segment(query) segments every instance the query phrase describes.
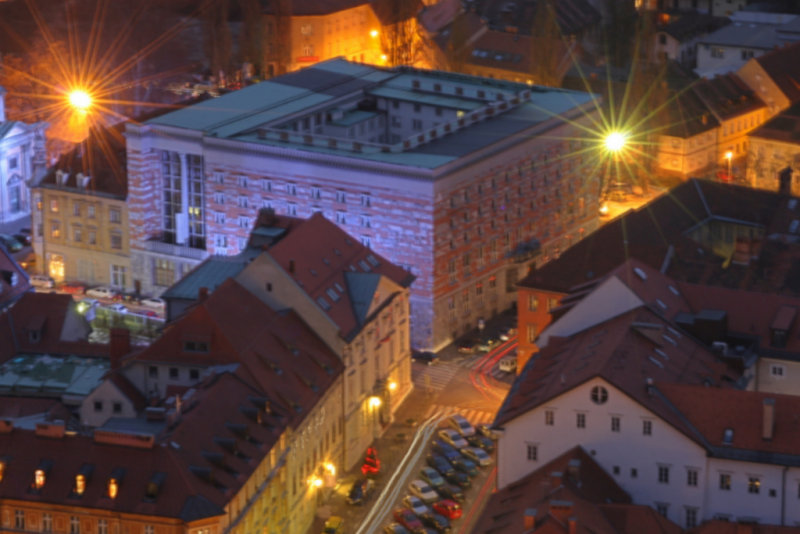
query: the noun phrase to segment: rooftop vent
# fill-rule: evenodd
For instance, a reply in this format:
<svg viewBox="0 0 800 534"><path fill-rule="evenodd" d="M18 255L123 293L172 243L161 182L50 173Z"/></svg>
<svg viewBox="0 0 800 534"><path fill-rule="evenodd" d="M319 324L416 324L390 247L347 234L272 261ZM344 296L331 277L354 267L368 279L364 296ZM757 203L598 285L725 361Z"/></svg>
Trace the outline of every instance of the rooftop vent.
<svg viewBox="0 0 800 534"><path fill-rule="evenodd" d="M726 428L725 430L724 428L723 439L723 444L728 445L732 444L733 439L734 435L734 430L731 428Z"/></svg>

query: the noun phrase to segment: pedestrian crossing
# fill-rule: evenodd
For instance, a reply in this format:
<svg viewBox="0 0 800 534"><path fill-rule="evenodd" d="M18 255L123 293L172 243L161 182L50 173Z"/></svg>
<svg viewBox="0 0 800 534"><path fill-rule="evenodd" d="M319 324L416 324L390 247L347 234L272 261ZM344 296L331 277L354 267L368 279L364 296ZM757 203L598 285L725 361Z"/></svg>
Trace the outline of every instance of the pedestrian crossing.
<svg viewBox="0 0 800 534"><path fill-rule="evenodd" d="M492 423L495 417L495 413L488 410L472 409L466 409L461 407L436 404L430 404L421 420L426 420L432 416L436 415L443 416L448 416L456 414L460 414L466 418L471 424Z"/></svg>
<svg viewBox="0 0 800 534"><path fill-rule="evenodd" d="M420 368L416 366L412 366L412 379L416 387L428 391L437 391L446 388L453 378L460 370L459 366L447 365L433 365Z"/></svg>

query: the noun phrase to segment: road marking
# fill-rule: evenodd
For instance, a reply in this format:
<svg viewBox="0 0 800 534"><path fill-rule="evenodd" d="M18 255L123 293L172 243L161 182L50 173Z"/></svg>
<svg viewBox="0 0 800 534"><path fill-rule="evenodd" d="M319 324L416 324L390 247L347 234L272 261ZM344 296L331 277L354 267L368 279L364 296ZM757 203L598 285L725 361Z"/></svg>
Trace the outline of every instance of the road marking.
<svg viewBox="0 0 800 534"><path fill-rule="evenodd" d="M442 414L446 418L455 414L462 414L471 424L486 423L490 423L494 421L495 413L487 410L467 409L455 406L449 406L434 404L428 408L424 417L428 418L429 414Z"/></svg>
<svg viewBox="0 0 800 534"><path fill-rule="evenodd" d="M412 376L413 381L418 385L432 391L444 389L450 383L452 379L459 371L459 367L450 365L435 365L428 366L414 376Z"/></svg>

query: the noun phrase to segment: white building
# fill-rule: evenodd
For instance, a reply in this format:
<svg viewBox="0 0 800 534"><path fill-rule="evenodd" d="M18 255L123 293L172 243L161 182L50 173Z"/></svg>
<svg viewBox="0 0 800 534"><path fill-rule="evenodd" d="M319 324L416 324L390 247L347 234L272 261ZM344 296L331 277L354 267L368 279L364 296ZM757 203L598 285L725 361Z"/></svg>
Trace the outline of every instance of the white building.
<svg viewBox="0 0 800 534"><path fill-rule="evenodd" d="M504 403L494 424L504 430L498 446L498 488L503 489L575 446L582 445L637 503L649 505L682 526L691 527L712 518L790 525L800 523L800 507L796 506L800 488L800 427L794 418L800 407L800 397L740 390L740 375L691 337L678 331L667 318L690 310L678 284L634 259L619 268L545 330L538 342L542 350L528 362Z"/></svg>
<svg viewBox="0 0 800 534"><path fill-rule="evenodd" d="M7 222L30 216L30 198L29 189L44 172L46 163L45 152L45 131L48 125L42 122L27 124L22 122L6 120L4 95L6 91L0 86L0 223Z"/></svg>

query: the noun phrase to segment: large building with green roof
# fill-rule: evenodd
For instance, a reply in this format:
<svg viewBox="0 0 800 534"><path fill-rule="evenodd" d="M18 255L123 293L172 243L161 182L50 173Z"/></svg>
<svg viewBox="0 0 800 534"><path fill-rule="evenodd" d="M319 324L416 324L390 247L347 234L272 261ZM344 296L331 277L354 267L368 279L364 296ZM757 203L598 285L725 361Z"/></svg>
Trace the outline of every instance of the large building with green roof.
<svg viewBox="0 0 800 534"><path fill-rule="evenodd" d="M133 279L146 292L160 292L165 270L181 274L209 255L234 255L244 249L258 209L271 206L278 214L307 217L319 211L366 245L418 276L412 290L412 343L419 348L438 348L515 302L515 281L526 273L529 263L553 257L597 226L599 184L586 170L595 166L585 157L585 130L598 123L594 95L456 74L403 68L386 69L335 59L128 127L127 138Z"/></svg>

